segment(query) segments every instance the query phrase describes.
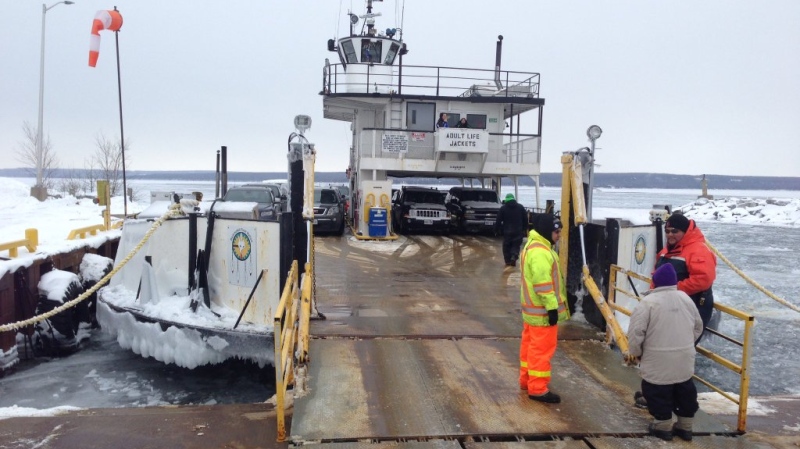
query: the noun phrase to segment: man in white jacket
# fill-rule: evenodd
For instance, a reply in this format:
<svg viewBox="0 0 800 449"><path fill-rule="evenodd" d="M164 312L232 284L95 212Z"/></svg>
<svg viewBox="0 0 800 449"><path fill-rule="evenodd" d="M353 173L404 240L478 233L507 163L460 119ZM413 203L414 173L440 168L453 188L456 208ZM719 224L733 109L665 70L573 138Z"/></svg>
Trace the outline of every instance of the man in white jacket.
<svg viewBox="0 0 800 449"><path fill-rule="evenodd" d="M691 441L693 418L699 408L696 388L692 379L695 363L695 342L703 330L702 320L696 307L689 296L677 289L677 278L675 270L671 264L664 264L653 273L653 289L647 292L632 313L628 329L628 336L630 357L640 357L640 371L642 378L642 393L647 402L648 409L654 420L649 426L649 433L664 440L671 440L674 434L687 441ZM677 422L672 426L673 411L677 417Z"/></svg>

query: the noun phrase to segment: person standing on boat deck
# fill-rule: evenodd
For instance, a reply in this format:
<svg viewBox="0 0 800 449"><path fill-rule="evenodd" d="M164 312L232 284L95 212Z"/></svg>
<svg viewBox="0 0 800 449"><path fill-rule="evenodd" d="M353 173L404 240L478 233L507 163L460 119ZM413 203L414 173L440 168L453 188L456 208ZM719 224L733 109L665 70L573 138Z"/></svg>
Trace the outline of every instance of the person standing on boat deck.
<svg viewBox="0 0 800 449"><path fill-rule="evenodd" d="M447 128L449 127L448 118L448 114L444 113L440 113L439 119L436 124L436 129L443 128Z"/></svg>
<svg viewBox="0 0 800 449"><path fill-rule="evenodd" d="M712 286L716 276L716 257L705 244L705 237L694 221L687 218L681 213L675 212L665 221L665 231L668 245L660 251L656 257L655 270L666 264L671 264L677 273L677 288L689 295L697 307L703 322L703 331L707 327L712 314L714 304Z"/></svg>
<svg viewBox="0 0 800 449"><path fill-rule="evenodd" d="M523 322L523 328L520 349L519 385L521 389L526 390L530 399L547 403L560 403L561 397L548 389L551 377L551 360L556 350L558 322L568 320L570 315L566 302L567 299L565 281L560 269L558 255L552 248L559 239L561 230L561 222L549 215L542 215L537 218L528 236L528 241L522 255L521 269L522 273L520 298Z"/></svg>
<svg viewBox="0 0 800 449"><path fill-rule="evenodd" d="M653 275L653 288L644 294L644 299L633 309L628 328L629 355L625 358L627 362L634 363L636 357L640 357L641 388L649 412L654 418L648 429L651 434L664 440L671 440L674 434L687 441L692 440L692 430L693 418L698 409L697 392L693 379L695 363L695 340L703 333L703 321L691 298L675 286L678 282L676 272L671 264L667 263L660 266ZM673 411L677 417L677 422L672 426Z"/></svg>
<svg viewBox="0 0 800 449"><path fill-rule="evenodd" d="M516 262L519 257L520 246L527 230L528 225L527 212L523 206L516 202L514 195L510 193L505 198L502 205L499 210L495 224L496 232L503 231L503 253L504 261L507 266L516 266Z"/></svg>
<svg viewBox="0 0 800 449"><path fill-rule="evenodd" d="M713 296L712 285L716 276L716 257L705 244L705 237L696 224L694 220L690 220L681 213L675 212L665 221L665 231L667 239L667 246L656 255L655 271L663 265L670 265L675 269L677 277L677 289L684 292L690 297L697 308L701 318L704 332L710 320L713 310ZM647 401L642 392L637 391L634 395L635 405L640 408L647 408ZM699 341L699 335L695 340L696 345ZM650 287L654 287L652 281Z"/></svg>
<svg viewBox="0 0 800 449"><path fill-rule="evenodd" d="M466 117L462 117L456 125L455 127L458 128L469 128L469 125L467 121Z"/></svg>

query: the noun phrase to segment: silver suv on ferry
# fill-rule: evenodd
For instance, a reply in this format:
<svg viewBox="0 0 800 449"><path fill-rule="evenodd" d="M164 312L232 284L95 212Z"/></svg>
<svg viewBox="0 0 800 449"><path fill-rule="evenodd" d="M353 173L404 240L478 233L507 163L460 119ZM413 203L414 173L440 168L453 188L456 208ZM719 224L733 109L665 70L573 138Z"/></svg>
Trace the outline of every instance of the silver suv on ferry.
<svg viewBox="0 0 800 449"><path fill-rule="evenodd" d="M315 231L333 233L337 235L343 235L345 226L344 210L345 206L338 191L332 188L315 188L314 193L314 223Z"/></svg>
<svg viewBox="0 0 800 449"><path fill-rule="evenodd" d="M410 186L404 186L395 192L392 204L392 215L393 227L396 232L405 233L416 231L433 231L449 234L451 215L445 206L445 193L433 188Z"/></svg>

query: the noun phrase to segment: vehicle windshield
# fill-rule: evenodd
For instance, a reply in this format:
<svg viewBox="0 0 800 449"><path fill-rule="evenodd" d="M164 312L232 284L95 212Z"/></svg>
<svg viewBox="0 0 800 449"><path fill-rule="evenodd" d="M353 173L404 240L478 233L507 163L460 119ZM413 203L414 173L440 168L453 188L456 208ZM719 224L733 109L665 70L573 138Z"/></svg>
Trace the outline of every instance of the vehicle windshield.
<svg viewBox="0 0 800 449"><path fill-rule="evenodd" d="M315 190L314 195L314 203L316 204L325 203L329 204L338 202L336 191L328 189L323 190Z"/></svg>
<svg viewBox="0 0 800 449"><path fill-rule="evenodd" d="M406 196L407 201L418 203L444 204L444 198L445 194L442 192L437 192L433 191L427 192L421 192L409 191Z"/></svg>
<svg viewBox="0 0 800 449"><path fill-rule="evenodd" d="M273 197L269 190L261 188L256 189L233 189L228 191L224 198L225 201L242 202L269 203L273 203Z"/></svg>
<svg viewBox="0 0 800 449"><path fill-rule="evenodd" d="M496 192L492 191L475 191L465 190L461 192L460 199L462 201L490 202L496 203L498 201Z"/></svg>

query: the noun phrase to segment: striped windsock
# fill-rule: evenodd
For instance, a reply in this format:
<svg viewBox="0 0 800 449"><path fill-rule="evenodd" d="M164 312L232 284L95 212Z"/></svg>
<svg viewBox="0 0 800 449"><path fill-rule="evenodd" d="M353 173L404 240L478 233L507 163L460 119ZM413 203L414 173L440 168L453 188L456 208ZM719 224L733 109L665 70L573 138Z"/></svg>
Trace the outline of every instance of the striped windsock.
<svg viewBox="0 0 800 449"><path fill-rule="evenodd" d="M121 28L123 21L121 14L116 10L103 10L98 11L93 21L90 39L89 66L91 67L95 67L99 56L100 38L99 32L102 30L117 31Z"/></svg>

